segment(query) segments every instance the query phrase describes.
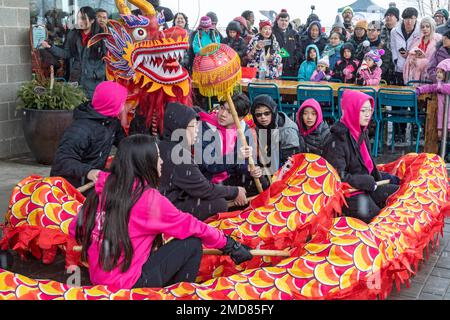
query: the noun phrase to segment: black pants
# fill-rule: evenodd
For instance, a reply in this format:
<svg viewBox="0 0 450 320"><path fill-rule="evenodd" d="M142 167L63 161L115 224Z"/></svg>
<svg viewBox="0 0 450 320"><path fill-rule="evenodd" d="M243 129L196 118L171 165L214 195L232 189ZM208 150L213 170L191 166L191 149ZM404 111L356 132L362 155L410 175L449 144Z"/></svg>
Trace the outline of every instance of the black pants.
<svg viewBox="0 0 450 320"><path fill-rule="evenodd" d="M258 195L259 193L256 186L255 180L249 175L233 175L223 182L224 185L231 186L244 187L247 193L247 197L252 197ZM259 180L260 180L263 190L265 190L270 187L270 185L268 180L266 176L262 176Z"/></svg>
<svg viewBox="0 0 450 320"><path fill-rule="evenodd" d="M185 240L174 240L159 248L156 252L152 252L146 263L142 266L142 272L141 276L136 283L133 288L160 288L182 282L194 282L198 273L202 256L202 244L199 238L189 238Z"/></svg>
<svg viewBox="0 0 450 320"><path fill-rule="evenodd" d="M180 201L173 204L180 210L184 212L190 213L199 220L204 221L213 216L219 213L226 212L228 211L228 202L223 198L219 198L221 199L210 200L192 199L188 199L181 202Z"/></svg>
<svg viewBox="0 0 450 320"><path fill-rule="evenodd" d="M363 221L368 224L380 213L381 209L385 207L387 198L394 193L399 189L399 185L388 184L390 185L381 186L374 192L361 194L347 199L348 208L344 206L343 211L344 216L347 216L359 219Z"/></svg>

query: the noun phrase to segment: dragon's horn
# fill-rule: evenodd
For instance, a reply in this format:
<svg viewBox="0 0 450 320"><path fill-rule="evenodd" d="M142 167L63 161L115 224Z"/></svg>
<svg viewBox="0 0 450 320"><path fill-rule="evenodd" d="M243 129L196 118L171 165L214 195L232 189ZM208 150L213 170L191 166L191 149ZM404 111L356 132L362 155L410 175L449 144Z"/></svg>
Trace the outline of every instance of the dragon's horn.
<svg viewBox="0 0 450 320"><path fill-rule="evenodd" d="M131 11L127 5L126 5L124 0L115 0L116 6L118 9L120 14L127 15L131 15Z"/></svg>
<svg viewBox="0 0 450 320"><path fill-rule="evenodd" d="M156 16L156 12L152 4L151 4L145 0L129 0L127 1L131 3L137 7L142 11L143 15L150 17L151 16ZM120 13L126 15L131 15L131 11L125 3L124 0L115 0L117 8L118 8Z"/></svg>

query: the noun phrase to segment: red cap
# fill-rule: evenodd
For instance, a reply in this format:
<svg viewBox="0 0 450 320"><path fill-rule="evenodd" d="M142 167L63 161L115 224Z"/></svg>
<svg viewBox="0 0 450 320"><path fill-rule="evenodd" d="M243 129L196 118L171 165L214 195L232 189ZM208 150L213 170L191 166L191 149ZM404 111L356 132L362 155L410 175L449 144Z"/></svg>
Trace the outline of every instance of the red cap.
<svg viewBox="0 0 450 320"><path fill-rule="evenodd" d="M272 27L272 24L270 20L261 20L259 24L259 29L262 30L262 28L266 27L264 26L268 26Z"/></svg>

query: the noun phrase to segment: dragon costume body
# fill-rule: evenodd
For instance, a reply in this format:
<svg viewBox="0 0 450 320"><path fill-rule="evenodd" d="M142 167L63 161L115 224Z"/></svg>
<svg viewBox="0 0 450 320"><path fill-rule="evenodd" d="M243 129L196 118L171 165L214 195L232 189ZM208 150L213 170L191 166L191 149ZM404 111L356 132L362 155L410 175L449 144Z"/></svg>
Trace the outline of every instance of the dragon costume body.
<svg viewBox="0 0 450 320"><path fill-rule="evenodd" d="M209 224L238 239L253 248L263 249L288 250L291 258L255 258L237 267L227 256L204 256L196 283L181 283L169 287L127 290L103 286L74 287L50 280L35 280L0 269L0 299L37 299L41 300L64 299L168 299L207 299L240 300L280 299L284 300L305 299L386 299L393 287L408 283L417 270L419 262L425 259L424 252L439 243L439 236L443 231L445 217L449 212L449 189L446 165L439 156L427 154L409 154L390 164L379 166L380 170L397 175L401 180L400 189L388 199L387 205L369 225L354 218L338 217L345 200L344 195L351 187L341 182L337 173L324 159L315 155L301 154L294 156L292 168L282 168L276 175L276 182L267 190L252 201L248 209L238 212L221 214L209 220ZM59 250L65 253L67 265L80 264L79 254L73 250L77 243L68 236L68 226L81 207L85 198L63 179L32 176L20 182L13 190L0 249L14 249L24 256L29 253L50 264Z"/></svg>
<svg viewBox="0 0 450 320"><path fill-rule="evenodd" d="M104 41L108 51L105 58L107 79L118 82L127 88L129 92L127 107L130 113L128 124L134 116L135 112L145 119L145 125L153 135L162 134L165 105L169 102L178 102L192 107L191 83L188 71L179 64L189 46L187 31L178 27L174 27L161 31L159 26L156 12L153 6L145 0L129 0L140 9L143 15L134 16L123 0L116 0L116 5L120 12L121 22L110 20L108 24L108 32L96 35L90 40L89 45L93 45L99 41Z"/></svg>

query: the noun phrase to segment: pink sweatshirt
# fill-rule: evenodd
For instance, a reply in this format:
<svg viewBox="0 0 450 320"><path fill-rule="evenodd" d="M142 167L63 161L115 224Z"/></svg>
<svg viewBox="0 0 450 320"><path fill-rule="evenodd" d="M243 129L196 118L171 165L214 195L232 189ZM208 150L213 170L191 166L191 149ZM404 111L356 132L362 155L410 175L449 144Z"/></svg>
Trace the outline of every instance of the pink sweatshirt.
<svg viewBox="0 0 450 320"><path fill-rule="evenodd" d="M377 66L373 71L367 68L368 69L360 69L358 73L359 73L359 78L363 79L364 81L364 85L369 86L377 86L379 85L381 80L382 72L381 68Z"/></svg>
<svg viewBox="0 0 450 320"><path fill-rule="evenodd" d="M92 243L88 251L88 258L90 278L93 285L107 285L122 289L130 289L134 286L141 275L143 266L148 260L154 239L157 235L162 233L168 236L183 239L194 237L201 239L205 247L221 249L226 245L226 238L222 232L200 221L191 215L178 210L170 201L154 189L146 190L131 211L129 225L129 233L133 249L133 256L130 268L123 274L118 266L110 272L105 272L99 264L100 246L99 238L101 227L101 213L98 212L94 229L92 233ZM97 194L101 195L104 186L109 173L101 172L95 187ZM69 227L69 234L74 238L77 218L74 218ZM124 260L120 259L119 264Z"/></svg>

